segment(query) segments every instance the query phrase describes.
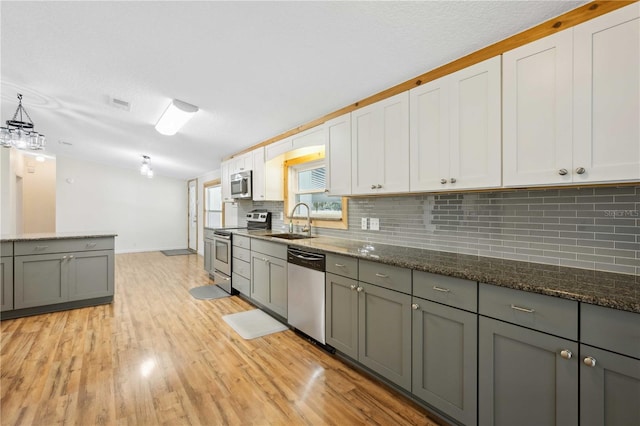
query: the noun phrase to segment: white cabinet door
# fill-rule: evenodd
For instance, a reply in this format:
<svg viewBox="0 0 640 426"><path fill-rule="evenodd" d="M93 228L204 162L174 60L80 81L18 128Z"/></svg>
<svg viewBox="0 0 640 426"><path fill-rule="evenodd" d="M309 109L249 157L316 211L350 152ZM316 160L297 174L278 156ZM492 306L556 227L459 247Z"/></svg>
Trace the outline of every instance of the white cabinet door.
<svg viewBox="0 0 640 426"><path fill-rule="evenodd" d="M407 165L409 161L409 99L407 91L352 112L352 194L374 194L407 192L409 188L409 173Z"/></svg>
<svg viewBox="0 0 640 426"><path fill-rule="evenodd" d="M264 153L264 146L251 151L253 161L252 182L252 197L254 201L264 201L265 199L266 171Z"/></svg>
<svg viewBox="0 0 640 426"><path fill-rule="evenodd" d="M573 167L572 173L574 182L640 180L640 4L635 3L574 27L574 124Z"/></svg>
<svg viewBox="0 0 640 426"><path fill-rule="evenodd" d="M442 179L450 176L449 168L450 160L450 130L451 125L450 114L450 79L448 75L410 90L410 191L438 190L445 186L447 182L441 183Z"/></svg>
<svg viewBox="0 0 640 426"><path fill-rule="evenodd" d="M572 31L566 30L538 40L503 54L503 186L538 185L565 183L571 183L572 151L572 61L573 54Z"/></svg>
<svg viewBox="0 0 640 426"><path fill-rule="evenodd" d="M330 195L351 195L351 114L348 113L324 123L325 148L326 146L325 154L327 161L327 188Z"/></svg>
<svg viewBox="0 0 640 426"><path fill-rule="evenodd" d="M249 152L233 158L230 160L231 164L230 169L230 173L232 174L240 172L249 171L253 169L253 153Z"/></svg>
<svg viewBox="0 0 640 426"><path fill-rule="evenodd" d="M498 56L469 67L451 75L451 109L450 174L444 177L447 181L446 186L451 189L485 188L501 186L501 58Z"/></svg>
<svg viewBox="0 0 640 426"><path fill-rule="evenodd" d="M230 160L221 162L221 184L222 202L232 202L234 201L231 196L230 179Z"/></svg>
<svg viewBox="0 0 640 426"><path fill-rule="evenodd" d="M501 80L500 57L495 57L410 90L411 137L410 148L410 191L430 191L477 188L499 187L501 182Z"/></svg>

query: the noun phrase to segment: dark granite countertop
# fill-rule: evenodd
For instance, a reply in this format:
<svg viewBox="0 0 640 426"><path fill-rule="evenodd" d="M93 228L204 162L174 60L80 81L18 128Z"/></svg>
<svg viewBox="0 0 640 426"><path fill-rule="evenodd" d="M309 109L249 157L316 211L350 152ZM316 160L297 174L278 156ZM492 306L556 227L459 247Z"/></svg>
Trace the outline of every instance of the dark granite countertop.
<svg viewBox="0 0 640 426"><path fill-rule="evenodd" d="M88 232L63 232L41 233L20 234L0 235L0 242L9 242L30 241L47 240L70 239L92 238L109 237L114 237L118 234L114 232L96 231L90 231Z"/></svg>
<svg viewBox="0 0 640 426"><path fill-rule="evenodd" d="M279 243L300 246L331 253L339 254L401 267L449 276L531 292L553 296L631 312L640 313L640 277L638 276L501 259L444 252L326 237L317 237L299 240L288 240L266 236L275 231L255 231L237 230L236 233Z"/></svg>

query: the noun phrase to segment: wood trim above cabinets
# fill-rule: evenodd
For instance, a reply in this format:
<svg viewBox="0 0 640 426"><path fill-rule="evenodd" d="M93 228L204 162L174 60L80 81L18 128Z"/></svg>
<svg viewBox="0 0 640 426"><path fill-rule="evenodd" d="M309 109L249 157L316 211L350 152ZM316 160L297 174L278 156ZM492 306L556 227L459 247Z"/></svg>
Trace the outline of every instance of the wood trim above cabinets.
<svg viewBox="0 0 640 426"><path fill-rule="evenodd" d="M574 26L639 1L633 0L631 1L593 1L552 19L458 59L427 72L414 78L387 89L333 112L252 146L222 160L227 160L294 135L322 124L327 121L379 101L385 99L444 76L455 72L531 42Z"/></svg>

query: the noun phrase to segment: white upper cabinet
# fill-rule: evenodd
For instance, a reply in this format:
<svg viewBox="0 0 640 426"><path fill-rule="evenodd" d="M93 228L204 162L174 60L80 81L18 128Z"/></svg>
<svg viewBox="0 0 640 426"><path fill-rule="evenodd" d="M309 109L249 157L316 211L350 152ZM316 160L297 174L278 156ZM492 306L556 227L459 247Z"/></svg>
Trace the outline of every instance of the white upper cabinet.
<svg viewBox="0 0 640 426"><path fill-rule="evenodd" d="M255 201L265 201L266 181L265 152L264 146L251 151L253 163L252 178L252 199Z"/></svg>
<svg viewBox="0 0 640 426"><path fill-rule="evenodd" d="M640 103L640 37L639 4L636 3L505 53L503 57L503 178L504 186L541 185L590 182L610 182L640 179L640 133L639 129Z"/></svg>
<svg viewBox="0 0 640 426"><path fill-rule="evenodd" d="M407 166L409 162L409 100L408 91L399 94L351 112L352 125L352 139L351 143L352 155L352 194L376 194L409 192L409 170Z"/></svg>
<svg viewBox="0 0 640 426"><path fill-rule="evenodd" d="M249 171L253 170L253 153L249 152L230 159L230 164L229 173L232 174L240 172Z"/></svg>
<svg viewBox="0 0 640 426"><path fill-rule="evenodd" d="M505 186L554 184L571 182L572 150L572 32L568 30L549 36L503 54L503 178Z"/></svg>
<svg viewBox="0 0 640 426"><path fill-rule="evenodd" d="M429 191L497 187L501 186L501 72L500 57L495 57L410 90L410 191Z"/></svg>
<svg viewBox="0 0 640 426"><path fill-rule="evenodd" d="M297 134L291 137L291 145L293 150L314 146L325 146L324 126L320 125L307 130L303 132Z"/></svg>
<svg viewBox="0 0 640 426"><path fill-rule="evenodd" d="M573 154L573 182L640 180L640 3L635 3L574 27L574 131Z"/></svg>
<svg viewBox="0 0 640 426"><path fill-rule="evenodd" d="M351 195L351 114L348 113L324 123L325 147L325 156L327 160L327 190L330 195Z"/></svg>

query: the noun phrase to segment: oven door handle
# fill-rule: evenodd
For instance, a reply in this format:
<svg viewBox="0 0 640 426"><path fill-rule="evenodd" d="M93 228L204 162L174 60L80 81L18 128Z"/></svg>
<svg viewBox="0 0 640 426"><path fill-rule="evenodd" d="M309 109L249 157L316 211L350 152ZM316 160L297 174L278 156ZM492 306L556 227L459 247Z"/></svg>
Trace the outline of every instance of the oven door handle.
<svg viewBox="0 0 640 426"><path fill-rule="evenodd" d="M214 277L219 278L224 281L230 281L231 279L231 278L225 275L223 275L215 271L213 273Z"/></svg>
<svg viewBox="0 0 640 426"><path fill-rule="evenodd" d="M214 239L222 239L227 240L227 241L231 239L230 236L223 235L219 234L214 234Z"/></svg>

